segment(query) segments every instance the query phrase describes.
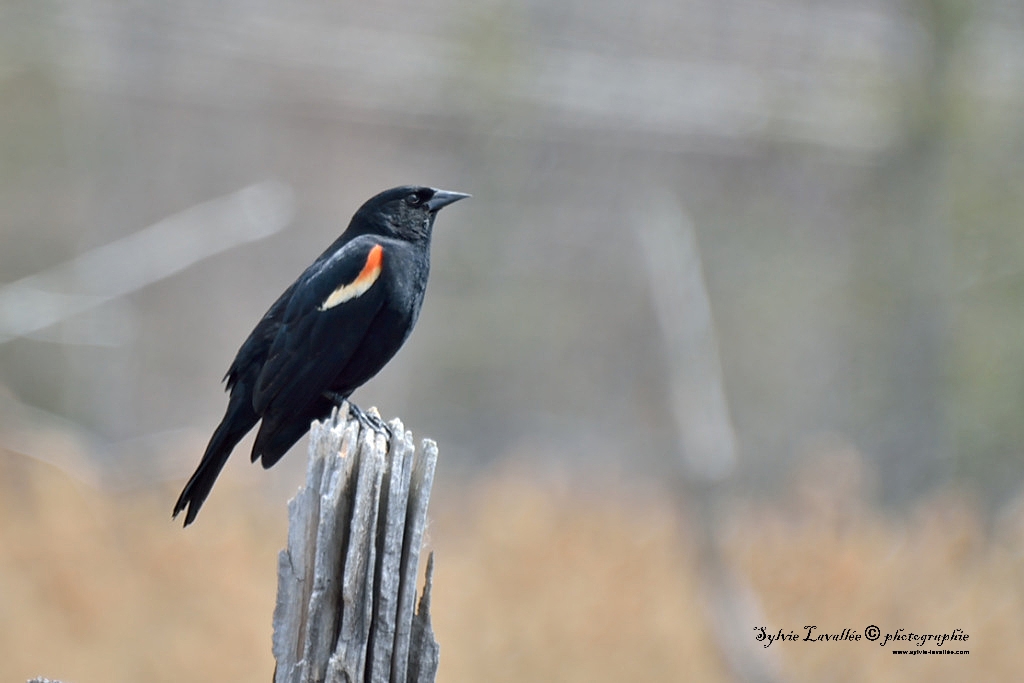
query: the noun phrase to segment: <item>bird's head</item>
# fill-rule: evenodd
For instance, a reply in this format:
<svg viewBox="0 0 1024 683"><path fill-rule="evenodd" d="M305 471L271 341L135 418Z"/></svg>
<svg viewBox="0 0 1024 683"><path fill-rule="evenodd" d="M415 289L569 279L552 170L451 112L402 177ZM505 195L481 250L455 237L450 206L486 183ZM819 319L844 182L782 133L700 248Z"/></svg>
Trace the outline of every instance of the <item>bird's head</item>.
<svg viewBox="0 0 1024 683"><path fill-rule="evenodd" d="M350 228L360 233L370 233L391 236L410 241L429 239L436 214L442 207L471 196L467 194L417 186L401 186L384 191L373 197L363 204L353 217Z"/></svg>

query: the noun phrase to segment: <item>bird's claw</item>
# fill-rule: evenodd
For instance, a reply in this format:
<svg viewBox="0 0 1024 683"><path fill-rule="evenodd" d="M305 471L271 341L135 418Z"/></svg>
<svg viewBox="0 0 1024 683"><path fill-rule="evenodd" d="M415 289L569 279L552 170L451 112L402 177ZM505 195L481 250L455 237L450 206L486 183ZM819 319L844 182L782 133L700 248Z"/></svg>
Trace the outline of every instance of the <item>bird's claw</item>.
<svg viewBox="0 0 1024 683"><path fill-rule="evenodd" d="M390 441L392 436L390 427L382 421L380 417L374 413L369 413L365 412L353 403L349 402L349 408L350 414L356 418L361 424L370 428L377 432L382 434Z"/></svg>

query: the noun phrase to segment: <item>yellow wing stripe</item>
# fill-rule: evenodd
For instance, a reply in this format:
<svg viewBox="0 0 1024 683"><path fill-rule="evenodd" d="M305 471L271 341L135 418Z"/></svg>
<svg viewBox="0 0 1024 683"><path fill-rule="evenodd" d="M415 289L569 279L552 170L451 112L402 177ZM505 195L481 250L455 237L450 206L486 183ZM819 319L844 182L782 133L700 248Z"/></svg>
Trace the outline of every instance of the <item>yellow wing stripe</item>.
<svg viewBox="0 0 1024 683"><path fill-rule="evenodd" d="M371 287L378 278L381 271L383 255L383 249L381 245L375 245L369 252L364 267L352 282L340 286L333 291L318 309L324 311L362 295Z"/></svg>

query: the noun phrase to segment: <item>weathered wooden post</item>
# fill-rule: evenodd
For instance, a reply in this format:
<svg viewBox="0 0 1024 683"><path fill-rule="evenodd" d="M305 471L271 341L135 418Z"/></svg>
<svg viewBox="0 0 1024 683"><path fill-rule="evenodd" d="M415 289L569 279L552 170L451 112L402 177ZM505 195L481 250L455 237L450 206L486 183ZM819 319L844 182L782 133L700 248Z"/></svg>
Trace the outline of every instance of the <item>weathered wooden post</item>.
<svg viewBox="0 0 1024 683"><path fill-rule="evenodd" d="M428 559L424 590L416 609L416 577L437 455L436 443L425 439L417 452L410 434L397 419L390 421L391 440L350 416L345 411L311 427L306 484L289 504L288 546L279 555L277 601L273 621L273 653L276 660L275 683L433 682L437 671L439 648L431 629L429 609L433 556Z"/></svg>

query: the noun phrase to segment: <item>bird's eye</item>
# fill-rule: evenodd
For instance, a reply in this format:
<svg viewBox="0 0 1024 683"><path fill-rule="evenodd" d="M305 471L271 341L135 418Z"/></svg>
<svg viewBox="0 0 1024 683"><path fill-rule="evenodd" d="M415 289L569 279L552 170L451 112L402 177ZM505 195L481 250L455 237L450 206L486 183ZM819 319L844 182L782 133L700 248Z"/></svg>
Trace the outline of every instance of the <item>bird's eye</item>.
<svg viewBox="0 0 1024 683"><path fill-rule="evenodd" d="M404 200L411 206L415 206L419 205L421 201L421 197L420 197L415 193L410 193Z"/></svg>

